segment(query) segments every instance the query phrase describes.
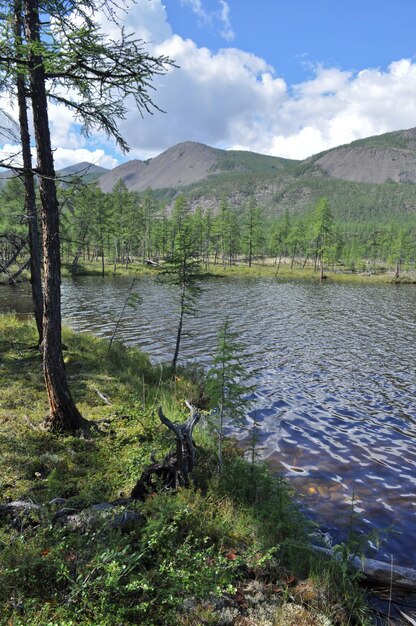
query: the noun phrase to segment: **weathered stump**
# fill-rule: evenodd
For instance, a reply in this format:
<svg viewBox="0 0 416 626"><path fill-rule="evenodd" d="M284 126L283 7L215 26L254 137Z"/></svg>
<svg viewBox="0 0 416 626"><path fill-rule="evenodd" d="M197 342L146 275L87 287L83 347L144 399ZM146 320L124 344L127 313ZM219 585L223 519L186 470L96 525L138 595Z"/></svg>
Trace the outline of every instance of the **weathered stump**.
<svg viewBox="0 0 416 626"><path fill-rule="evenodd" d="M167 455L161 462L155 462L144 470L140 478L130 494L134 498L144 500L149 493L157 488L158 484L167 489L172 488L176 489L181 486L189 486L190 474L195 466L195 450L192 436L193 430L200 418L200 414L190 403L186 402L191 414L188 420L182 424L175 424L164 415L160 407L158 413L160 419L163 424L173 431L176 439L176 450Z"/></svg>

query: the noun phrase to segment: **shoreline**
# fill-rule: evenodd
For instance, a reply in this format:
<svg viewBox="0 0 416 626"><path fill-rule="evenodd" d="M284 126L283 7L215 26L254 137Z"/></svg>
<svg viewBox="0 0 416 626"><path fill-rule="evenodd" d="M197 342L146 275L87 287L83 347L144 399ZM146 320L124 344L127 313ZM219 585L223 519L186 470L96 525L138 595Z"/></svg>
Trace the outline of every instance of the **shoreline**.
<svg viewBox="0 0 416 626"><path fill-rule="evenodd" d="M127 533L113 533L102 527L92 542L89 532L66 531L66 548L60 545L62 530L53 525L29 527L20 534L21 550L7 525L2 532L2 551L5 570L3 605L10 614L8 585L25 590L21 599L26 613L22 623L16 610L11 612L15 624L35 625L77 618L79 624L110 624L116 621L111 595L113 570L106 570L102 555L114 544L123 546L119 557L111 557L131 572L124 585L122 575L115 588L127 617L129 590L134 578L159 581L140 609L142 624L156 624L161 609L169 624L216 624L223 610L217 600L208 607L213 582L219 598L225 598L229 610L241 616L249 610L250 582L254 575L262 595L262 607L275 613L299 605L304 613L297 626L309 623L310 616L326 615L331 620L339 610L360 615L358 623L369 624L356 574L346 575L341 564L313 554L305 533L309 526L294 505L292 489L278 477L274 478L262 464L249 465L232 441L227 441L224 472L220 480L216 472L216 445L206 425L196 432L199 459L195 471L195 487L170 494L159 492L133 508L144 522ZM5 441L2 472L6 486L2 499L28 498L38 504L50 502L52 498L65 498L64 506L79 509L126 496L155 449L159 458L172 444L155 419L156 407L162 402L171 417L181 420L184 397L196 402L202 390L186 369L170 382L160 368L152 366L145 354L118 343L110 354L107 341L64 329L66 368L75 399L86 419L109 421L104 431L89 439L54 435L41 428L47 410L39 354L30 350L34 342L34 325L1 315L4 388L0 413L1 433ZM63 593L54 581L57 572L70 566L76 553L78 573L89 581L91 568L99 568L101 578L92 578L78 599L79 607L92 621L77 615L78 606L62 603L60 593L79 594L75 579L67 578ZM137 568L131 564L139 544L148 551L153 541L157 547L151 566L142 558ZM181 622L181 605L188 595L192 599L193 622ZM106 620L98 614L99 606L94 604L97 591L106 599ZM37 589L36 577L24 578L33 563L46 586ZM176 563L166 589L166 566ZM202 621L203 612L211 611L211 622ZM110 404L101 402L97 389L109 399ZM248 608L241 608L238 599L243 594ZM146 604L157 597L161 608ZM179 598L173 590L178 583L182 589ZM124 616L124 624L137 623L137 614L132 623ZM215 578L210 580L214 562ZM158 567L164 572L160 581ZM146 599L146 591L137 597ZM285 594L293 598L289 603Z"/></svg>
<svg viewBox="0 0 416 626"><path fill-rule="evenodd" d="M250 269L247 263L241 262L232 265L212 264L203 264L204 269L214 276L221 277L262 278L266 277L284 281L292 280L298 282L305 282L347 284L389 284L393 285L416 284L416 270L406 270L396 279L394 271L384 269L377 273L373 270L360 272L325 269L324 280L320 281L319 271L314 271L312 267L295 267L291 269L286 263L282 263L279 268L270 262L255 262ZM117 276L128 276L132 277L146 275L151 276L157 275L159 266L148 266L142 263L131 263L127 270L124 266L118 265L114 274L114 267L110 264L105 268L104 277ZM71 274L71 265L67 263L62 263L61 274L62 278L85 276L91 276L102 277L101 262L79 262L76 274ZM26 270L19 278L17 284L25 283L30 281L30 273ZM0 285L10 285L11 283L7 275L0 275Z"/></svg>

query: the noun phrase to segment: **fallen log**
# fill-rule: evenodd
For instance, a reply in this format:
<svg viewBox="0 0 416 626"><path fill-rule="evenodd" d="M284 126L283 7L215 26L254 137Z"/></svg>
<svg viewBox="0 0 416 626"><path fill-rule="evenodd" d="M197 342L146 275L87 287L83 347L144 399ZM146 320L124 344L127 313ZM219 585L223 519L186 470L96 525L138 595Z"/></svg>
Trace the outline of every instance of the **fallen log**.
<svg viewBox="0 0 416 626"><path fill-rule="evenodd" d="M160 482L164 488L172 488L176 489L181 486L188 486L191 473L194 467L195 461L195 451L192 436L193 430L200 418L200 414L190 403L186 402L191 414L188 420L182 424L175 424L168 418L164 414L160 407L158 411L159 418L163 424L174 432L176 439L176 450L167 455L161 462L156 461L145 469L142 474L131 493L131 497L137 499L144 500L150 492L155 490Z"/></svg>
<svg viewBox="0 0 416 626"><path fill-rule="evenodd" d="M394 563L389 563L369 558L362 558L358 556L350 556L349 563L352 569L359 571L367 582L386 585L389 587L398 588L409 591L416 591L416 570L411 568L394 565ZM331 549L313 545L313 550L321 553L333 558L339 559L342 557Z"/></svg>
<svg viewBox="0 0 416 626"><path fill-rule="evenodd" d="M12 279L14 283L16 283L16 279L20 276L20 274L30 266L30 259L28 259L24 264L20 266L16 272L12 275Z"/></svg>

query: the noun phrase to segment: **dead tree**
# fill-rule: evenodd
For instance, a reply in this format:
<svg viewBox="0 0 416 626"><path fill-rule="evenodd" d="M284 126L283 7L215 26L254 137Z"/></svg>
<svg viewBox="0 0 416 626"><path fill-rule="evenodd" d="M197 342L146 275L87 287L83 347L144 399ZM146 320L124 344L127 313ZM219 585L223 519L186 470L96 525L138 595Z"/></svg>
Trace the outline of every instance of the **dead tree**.
<svg viewBox="0 0 416 626"><path fill-rule="evenodd" d="M192 436L193 430L200 418L200 413L190 403L186 402L191 414L189 418L185 423L179 424L175 424L164 415L161 406L158 412L161 422L171 430L172 430L176 438L176 450L167 455L161 462L155 462L144 470L140 478L130 494L134 498L144 500L148 494L156 488L158 483L167 489L172 488L176 489L181 486L188 486L190 481L190 474L192 473L195 463L195 448Z"/></svg>
<svg viewBox="0 0 416 626"><path fill-rule="evenodd" d="M10 284L17 285L17 279L20 275L29 265L31 261L26 261L20 266L18 260L27 244L26 238L22 238L17 236L7 235L0 236L0 241L2 252L0 259L0 274L6 274ZM18 265L18 269L15 272L10 269L14 265ZM3 259L5 249L8 253L7 258Z"/></svg>

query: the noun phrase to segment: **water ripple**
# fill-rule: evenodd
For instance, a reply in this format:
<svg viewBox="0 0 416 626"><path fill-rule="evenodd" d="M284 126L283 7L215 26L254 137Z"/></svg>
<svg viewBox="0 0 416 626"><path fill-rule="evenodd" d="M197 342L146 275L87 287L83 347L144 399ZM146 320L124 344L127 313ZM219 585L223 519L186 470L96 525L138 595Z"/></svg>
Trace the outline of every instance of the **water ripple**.
<svg viewBox="0 0 416 626"><path fill-rule="evenodd" d="M185 321L188 333L183 339L181 360L191 359L208 366L214 353L218 329L227 314L247 347L247 357L252 383L256 385L254 416L261 424L261 445L268 460L298 488L304 505L340 540L346 538L352 512L358 532L368 532L369 526L380 530L393 529L385 533L379 558L394 556L395 562L414 566L416 481L416 418L415 291L415 286L306 284L277 282L273 280L219 279L208 283L200 302L199 317ZM137 289L144 303L135 310L127 308L117 336L129 345L140 345L156 361L169 360L173 354L178 302L174 290L146 277L138 280ZM111 336L130 284L128 278L100 279L87 277L64 281L62 292L63 311L66 321L80 331L90 331L107 338ZM15 292L1 290L0 302L3 309L30 306L28 297L21 306ZM236 432L240 439L246 435Z"/></svg>

